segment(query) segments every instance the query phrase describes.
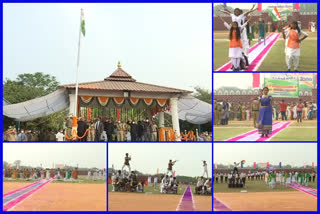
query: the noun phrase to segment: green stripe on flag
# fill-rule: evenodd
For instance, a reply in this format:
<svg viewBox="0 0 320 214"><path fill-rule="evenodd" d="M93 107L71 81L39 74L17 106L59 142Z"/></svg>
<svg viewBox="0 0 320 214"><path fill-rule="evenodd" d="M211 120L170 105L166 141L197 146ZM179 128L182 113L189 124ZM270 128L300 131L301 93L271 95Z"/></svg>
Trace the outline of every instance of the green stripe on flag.
<svg viewBox="0 0 320 214"><path fill-rule="evenodd" d="M81 23L81 30L84 37L86 32L85 29L85 20L82 20Z"/></svg>

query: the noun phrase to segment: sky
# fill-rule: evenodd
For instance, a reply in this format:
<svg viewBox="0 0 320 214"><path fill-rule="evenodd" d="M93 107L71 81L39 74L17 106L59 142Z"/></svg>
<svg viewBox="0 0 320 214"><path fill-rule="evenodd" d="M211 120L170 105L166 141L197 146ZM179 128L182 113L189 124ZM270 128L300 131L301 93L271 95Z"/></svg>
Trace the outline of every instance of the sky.
<svg viewBox="0 0 320 214"><path fill-rule="evenodd" d="M65 164L71 166L77 166L78 163L79 168L91 168L95 167L100 169L105 168L107 163L106 156L107 149L105 143L38 143L3 143L3 160L8 162L12 164L16 160L21 160L21 165L32 166L36 167L42 165L43 168L49 167L51 168L53 164Z"/></svg>
<svg viewBox="0 0 320 214"><path fill-rule="evenodd" d="M194 177L197 176L202 176L203 173L202 160L206 160L208 165L208 174L211 175L212 169L212 145L209 143L152 143L154 144L146 143L109 143L108 150L108 168L112 168L112 164L116 170L123 168L125 153L129 153L132 159L130 163L131 170L136 170L148 174L156 174L159 167L159 173L166 173L169 160L178 160L173 168L177 176L181 175Z"/></svg>
<svg viewBox="0 0 320 214"><path fill-rule="evenodd" d="M245 160L247 165L251 165L255 162L259 163L264 162L268 162L271 164L279 164L280 161L284 165L294 163L294 166L303 166L305 160L308 165L311 165L313 161L317 165L317 143L214 143L214 163L222 164L226 164L236 162L240 162L241 160Z"/></svg>
<svg viewBox="0 0 320 214"><path fill-rule="evenodd" d="M215 73L214 76L214 88L215 90L222 87L237 87L241 89L245 89L252 88L252 85L253 77L252 73L241 73L237 74L231 73L218 73L220 74ZM260 83L262 83L263 78L268 78L272 74L268 73L261 73L260 76Z"/></svg>
<svg viewBox="0 0 320 214"><path fill-rule="evenodd" d="M4 57L3 78L15 79L18 74L41 72L55 76L61 84L74 83L76 70L80 21L80 8L84 9L86 36L81 39L80 71L79 82L100 81L116 70L119 59L124 70L133 76L137 81L189 90L197 86L211 90L212 45L211 38L212 21L211 14L211 4L147 4L141 3L131 4L127 3L113 4L109 3L89 4L76 3L66 4L53 3L37 4L17 4L9 3L3 5L3 34L4 48L3 53Z"/></svg>
<svg viewBox="0 0 320 214"><path fill-rule="evenodd" d="M228 6L235 8L246 9L251 9L254 3L227 3L227 7ZM262 10L266 9L267 8L269 7L267 6L273 6L277 3L262 3ZM221 3L214 3L214 6L223 4ZM292 5L292 3L288 3L291 5ZM257 3L256 6L257 8Z"/></svg>

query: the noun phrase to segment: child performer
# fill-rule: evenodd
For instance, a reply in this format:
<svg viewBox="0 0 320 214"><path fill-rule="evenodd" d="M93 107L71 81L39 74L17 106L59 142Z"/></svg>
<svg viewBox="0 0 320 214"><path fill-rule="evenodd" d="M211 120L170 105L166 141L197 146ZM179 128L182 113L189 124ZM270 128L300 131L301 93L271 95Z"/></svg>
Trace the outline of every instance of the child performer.
<svg viewBox="0 0 320 214"><path fill-rule="evenodd" d="M299 29L298 23L299 22L295 21L291 23L290 28L284 29L283 32L283 37L287 39L288 39L286 47L286 62L289 72L291 69L293 63L294 69L296 72L299 64L300 49L301 41L302 41L308 37L308 34ZM303 36L302 38L300 37Z"/></svg>
<svg viewBox="0 0 320 214"><path fill-rule="evenodd" d="M232 22L231 26L226 23L220 16L218 16L224 24L227 29L230 30L229 37L230 41L229 46L229 56L231 59L232 64L235 71L239 71L240 69L240 61L242 57L242 48L243 48L241 40L241 32L247 24L250 21L251 17L247 20L247 22L240 26L239 25L237 21Z"/></svg>

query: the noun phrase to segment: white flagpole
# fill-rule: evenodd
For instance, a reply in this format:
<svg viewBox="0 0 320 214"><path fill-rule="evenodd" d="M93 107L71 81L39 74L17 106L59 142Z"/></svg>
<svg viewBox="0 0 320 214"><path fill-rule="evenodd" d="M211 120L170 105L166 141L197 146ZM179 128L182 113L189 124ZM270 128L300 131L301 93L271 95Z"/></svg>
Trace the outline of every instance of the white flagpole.
<svg viewBox="0 0 320 214"><path fill-rule="evenodd" d="M79 34L78 51L77 68L76 76L76 80L75 97L74 113L74 117L78 116L77 115L77 110L78 104L77 106L78 96L78 83L79 85L78 81L79 71L80 55L80 51L81 37L81 27L82 17L83 9L81 9L80 16L80 21Z"/></svg>

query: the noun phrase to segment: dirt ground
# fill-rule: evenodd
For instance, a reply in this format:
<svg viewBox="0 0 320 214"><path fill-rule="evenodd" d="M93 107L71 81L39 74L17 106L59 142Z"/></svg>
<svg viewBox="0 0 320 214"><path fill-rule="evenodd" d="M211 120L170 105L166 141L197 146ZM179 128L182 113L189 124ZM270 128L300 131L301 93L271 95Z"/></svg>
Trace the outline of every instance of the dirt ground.
<svg viewBox="0 0 320 214"><path fill-rule="evenodd" d="M300 192L293 191L295 192L272 192L250 193L215 193L214 196L220 201L235 211L317 211L317 198L307 194Z"/></svg>
<svg viewBox="0 0 320 214"><path fill-rule="evenodd" d="M181 199L182 195L151 194L124 193L109 192L108 197L108 205L109 211L175 211ZM194 196L195 206L197 210L202 211L212 211L212 197L206 196Z"/></svg>
<svg viewBox="0 0 320 214"><path fill-rule="evenodd" d="M14 190L28 185L32 183L28 182L4 182L3 185L3 194L7 193Z"/></svg>
<svg viewBox="0 0 320 214"><path fill-rule="evenodd" d="M106 211L106 184L87 184L65 183L50 183L20 203L9 211ZM15 189L11 186L15 185L17 189L18 188L25 185L19 185L22 183L15 183L3 182L4 192Z"/></svg>

